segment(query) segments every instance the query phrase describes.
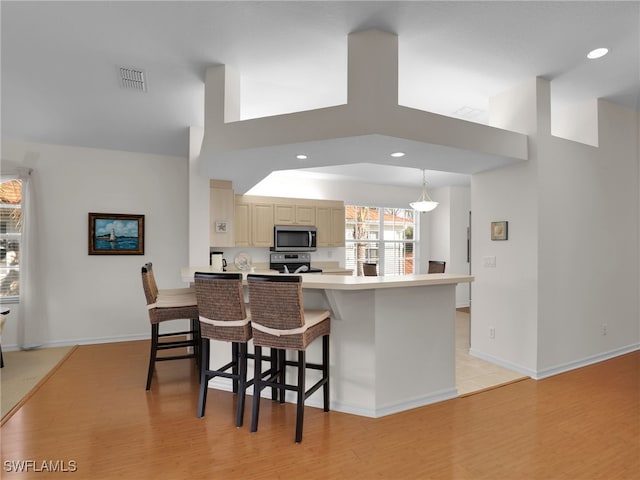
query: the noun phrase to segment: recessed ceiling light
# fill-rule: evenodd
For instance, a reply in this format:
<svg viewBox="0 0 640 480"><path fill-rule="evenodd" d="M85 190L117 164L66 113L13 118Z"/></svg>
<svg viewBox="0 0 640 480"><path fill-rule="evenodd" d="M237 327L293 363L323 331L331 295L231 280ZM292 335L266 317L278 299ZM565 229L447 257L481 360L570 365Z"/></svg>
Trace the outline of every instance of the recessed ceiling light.
<svg viewBox="0 0 640 480"><path fill-rule="evenodd" d="M307 155L303 154L300 154L296 155L296 158L300 160L305 160L309 157Z"/></svg>
<svg viewBox="0 0 640 480"><path fill-rule="evenodd" d="M607 49L609 48L596 48L588 53L587 58L591 59L595 59L600 58L607 54L609 50Z"/></svg>
<svg viewBox="0 0 640 480"><path fill-rule="evenodd" d="M405 153L403 152L395 152L389 155L392 157L393 157L397 158L405 156Z"/></svg>

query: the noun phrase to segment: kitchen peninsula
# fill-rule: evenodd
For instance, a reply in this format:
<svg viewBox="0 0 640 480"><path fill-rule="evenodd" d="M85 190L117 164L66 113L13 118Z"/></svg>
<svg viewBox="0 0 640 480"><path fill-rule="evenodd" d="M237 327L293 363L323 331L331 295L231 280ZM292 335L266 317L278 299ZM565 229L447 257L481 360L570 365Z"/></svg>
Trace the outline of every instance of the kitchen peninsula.
<svg viewBox="0 0 640 480"><path fill-rule="evenodd" d="M331 342L331 410L370 417L379 417L456 397L455 370L455 290L456 284L474 281L472 276L451 274L423 274L400 276L364 277L304 274L302 283L305 307L328 309L332 311ZM216 364L227 362L231 351L228 345L216 342L212 349L212 362ZM195 271L210 271L208 267L184 267L181 272L183 281L192 282ZM308 347L308 359L315 362L321 352L320 344ZM211 387L230 390L230 385L221 380L210 382ZM308 399L307 405L320 406L321 398L316 399L314 395Z"/></svg>

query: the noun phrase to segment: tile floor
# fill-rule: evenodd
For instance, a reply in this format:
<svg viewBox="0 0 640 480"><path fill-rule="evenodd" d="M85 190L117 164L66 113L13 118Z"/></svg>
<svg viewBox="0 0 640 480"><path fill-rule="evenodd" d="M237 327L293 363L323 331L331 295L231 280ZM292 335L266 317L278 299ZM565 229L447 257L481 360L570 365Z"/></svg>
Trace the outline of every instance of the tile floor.
<svg viewBox="0 0 640 480"><path fill-rule="evenodd" d="M521 374L469 355L469 314L461 311L456 311L456 385L460 396L499 385L512 382L527 377Z"/></svg>

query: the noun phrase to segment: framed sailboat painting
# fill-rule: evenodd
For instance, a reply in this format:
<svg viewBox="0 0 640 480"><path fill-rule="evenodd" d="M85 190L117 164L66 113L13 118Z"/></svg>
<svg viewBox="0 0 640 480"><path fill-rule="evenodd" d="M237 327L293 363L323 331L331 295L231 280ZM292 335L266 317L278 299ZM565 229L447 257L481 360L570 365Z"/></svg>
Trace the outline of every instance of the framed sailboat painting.
<svg viewBox="0 0 640 480"><path fill-rule="evenodd" d="M89 243L88 255L144 255L144 215L101 213L89 213L88 237Z"/></svg>

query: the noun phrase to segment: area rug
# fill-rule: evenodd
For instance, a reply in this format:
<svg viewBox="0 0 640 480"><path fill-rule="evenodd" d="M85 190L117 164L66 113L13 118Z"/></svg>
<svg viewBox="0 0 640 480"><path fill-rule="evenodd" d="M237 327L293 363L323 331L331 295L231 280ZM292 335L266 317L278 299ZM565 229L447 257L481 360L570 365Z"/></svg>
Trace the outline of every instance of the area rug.
<svg viewBox="0 0 640 480"><path fill-rule="evenodd" d="M45 381L49 373L53 371L76 347L58 347L27 350L3 352L4 362L4 368L0 369L0 406L2 422L18 406L36 389L41 382Z"/></svg>

